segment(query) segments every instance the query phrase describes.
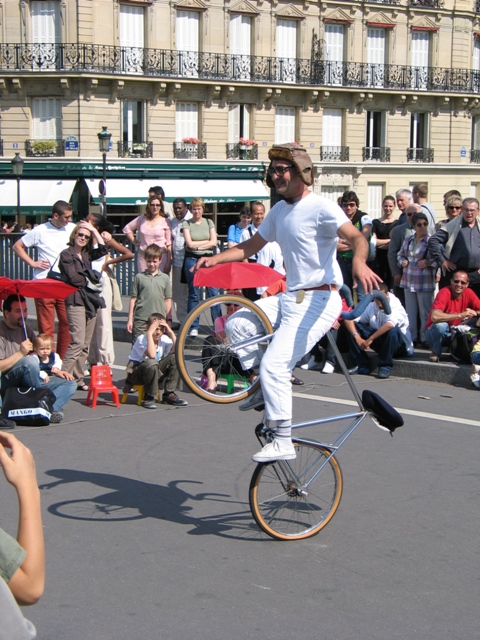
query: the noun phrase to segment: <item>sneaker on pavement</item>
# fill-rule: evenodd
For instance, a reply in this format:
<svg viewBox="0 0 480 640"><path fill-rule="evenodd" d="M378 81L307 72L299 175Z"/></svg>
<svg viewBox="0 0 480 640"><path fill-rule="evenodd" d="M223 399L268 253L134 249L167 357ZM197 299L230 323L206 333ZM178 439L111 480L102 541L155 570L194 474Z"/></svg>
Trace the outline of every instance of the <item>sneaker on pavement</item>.
<svg viewBox="0 0 480 640"><path fill-rule="evenodd" d="M179 398L175 392L167 392L162 395L162 404L168 404L174 406L187 406L188 402L185 400Z"/></svg>
<svg viewBox="0 0 480 640"><path fill-rule="evenodd" d="M334 373L335 367L329 362L325 362L325 364L322 370L322 373L325 374L329 374Z"/></svg>
<svg viewBox="0 0 480 640"><path fill-rule="evenodd" d="M198 337L198 330L196 329L190 329L189 333L188 334L189 337Z"/></svg>
<svg viewBox="0 0 480 640"><path fill-rule="evenodd" d="M156 409L157 407L155 400L155 398L151 396L146 396L142 402L142 406L147 409Z"/></svg>
<svg viewBox="0 0 480 640"><path fill-rule="evenodd" d="M321 370L321 363L316 361L314 356L311 356L309 360L306 364L301 365L300 369L307 370Z"/></svg>
<svg viewBox="0 0 480 640"><path fill-rule="evenodd" d="M378 378L382 379L386 379L389 378L391 371L392 368L387 366L383 367L380 367L378 371Z"/></svg>
<svg viewBox="0 0 480 640"><path fill-rule="evenodd" d="M247 410L258 408L264 406L264 400L262 390L260 387L255 393L249 396L238 406L241 411L249 411Z"/></svg>
<svg viewBox="0 0 480 640"><path fill-rule="evenodd" d="M50 418L50 423L55 424L61 423L64 417L64 416L63 412L59 411L53 411Z"/></svg>
<svg viewBox="0 0 480 640"><path fill-rule="evenodd" d="M253 461L258 462L269 462L277 460L291 460L296 458L296 454L295 449L291 441L277 438L270 443L264 446L261 451L252 456Z"/></svg>

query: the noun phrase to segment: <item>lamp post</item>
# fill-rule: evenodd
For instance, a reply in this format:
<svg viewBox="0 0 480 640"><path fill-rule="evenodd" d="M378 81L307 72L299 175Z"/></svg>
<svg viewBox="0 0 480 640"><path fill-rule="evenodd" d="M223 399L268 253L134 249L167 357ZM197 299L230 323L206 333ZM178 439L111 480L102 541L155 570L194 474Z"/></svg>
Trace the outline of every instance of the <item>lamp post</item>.
<svg viewBox="0 0 480 640"><path fill-rule="evenodd" d="M100 211L102 215L106 215L106 155L109 150L110 141L112 136L112 134L107 130L107 126L102 126L102 131L97 134L98 139L99 143L99 149L102 154L103 158L103 169L102 180L100 184L99 191Z"/></svg>
<svg viewBox="0 0 480 640"><path fill-rule="evenodd" d="M19 152L15 152L15 157L11 161L13 173L16 177L17 181L17 212L16 219L17 227L19 230L20 224L21 209L20 204L20 183L21 177L23 173L24 162L25 162L23 158L21 158Z"/></svg>

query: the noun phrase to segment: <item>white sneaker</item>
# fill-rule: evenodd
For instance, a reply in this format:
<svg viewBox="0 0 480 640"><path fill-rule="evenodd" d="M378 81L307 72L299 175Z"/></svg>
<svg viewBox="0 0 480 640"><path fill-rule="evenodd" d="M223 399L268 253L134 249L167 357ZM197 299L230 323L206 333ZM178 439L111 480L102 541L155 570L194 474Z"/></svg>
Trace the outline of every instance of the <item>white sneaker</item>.
<svg viewBox="0 0 480 640"><path fill-rule="evenodd" d="M296 454L295 449L291 441L276 438L270 443L264 446L261 451L252 456L253 461L258 462L269 462L277 460L291 460L296 458Z"/></svg>
<svg viewBox="0 0 480 640"><path fill-rule="evenodd" d="M189 337L198 337L198 330L196 329L191 329L188 334Z"/></svg>
<svg viewBox="0 0 480 640"><path fill-rule="evenodd" d="M335 368L331 363L327 362L325 362L325 364L322 370L322 373L325 374L329 374L334 373Z"/></svg>
<svg viewBox="0 0 480 640"><path fill-rule="evenodd" d="M316 361L314 356L311 356L309 360L306 364L301 365L300 369L307 370L321 370L321 363Z"/></svg>
<svg viewBox="0 0 480 640"><path fill-rule="evenodd" d="M249 396L238 406L241 411L247 411L264 405L264 400L262 391L261 386L255 393Z"/></svg>
<svg viewBox="0 0 480 640"><path fill-rule="evenodd" d="M480 375L477 373L472 373L470 376L470 378L473 384L476 388L480 389Z"/></svg>

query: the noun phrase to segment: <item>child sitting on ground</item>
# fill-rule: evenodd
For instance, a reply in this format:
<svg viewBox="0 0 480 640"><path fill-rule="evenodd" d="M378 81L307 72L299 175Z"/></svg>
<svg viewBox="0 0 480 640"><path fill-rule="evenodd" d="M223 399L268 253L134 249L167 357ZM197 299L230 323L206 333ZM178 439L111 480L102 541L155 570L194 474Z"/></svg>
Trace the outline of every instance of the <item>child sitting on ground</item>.
<svg viewBox="0 0 480 640"><path fill-rule="evenodd" d="M129 385L144 385L144 398L141 406L148 409L156 409L155 401L161 384L165 380L165 386L161 404L167 404L175 406L187 406L188 402L179 398L175 392L179 385L180 378L174 353L174 347L176 336L163 315L159 313L153 313L148 317L146 332L137 338L130 353L126 379Z"/></svg>
<svg viewBox="0 0 480 640"><path fill-rule="evenodd" d="M37 357L39 361L40 369L39 376L42 381L48 383L51 376L56 376L70 381L74 380L73 375L65 371L62 371L62 361L57 353L52 350L52 339L50 335L44 334L39 334L33 342L34 353L30 354Z"/></svg>

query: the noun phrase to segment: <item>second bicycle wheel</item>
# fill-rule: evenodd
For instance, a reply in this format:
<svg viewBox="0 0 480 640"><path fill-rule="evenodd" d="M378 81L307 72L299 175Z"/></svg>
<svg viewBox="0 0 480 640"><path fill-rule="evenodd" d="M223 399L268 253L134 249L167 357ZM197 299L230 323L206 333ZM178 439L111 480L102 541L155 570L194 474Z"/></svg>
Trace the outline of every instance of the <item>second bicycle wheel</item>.
<svg viewBox="0 0 480 640"><path fill-rule="evenodd" d="M259 307L247 299L237 295L223 295L203 301L188 315L179 332L175 349L178 367L183 380L190 390L199 397L217 403L231 403L244 399L258 388L259 382L252 373L252 367L259 364L262 355L268 345L273 329L267 316ZM216 389L209 389L207 375L214 373Z"/></svg>
<svg viewBox="0 0 480 640"><path fill-rule="evenodd" d="M252 514L259 527L270 536L279 540L298 540L313 536L326 526L336 512L341 499L343 484L341 469L335 457L328 458L332 452L320 445L294 441L293 442L297 456L295 460L258 464L254 472L250 483L249 498Z"/></svg>

